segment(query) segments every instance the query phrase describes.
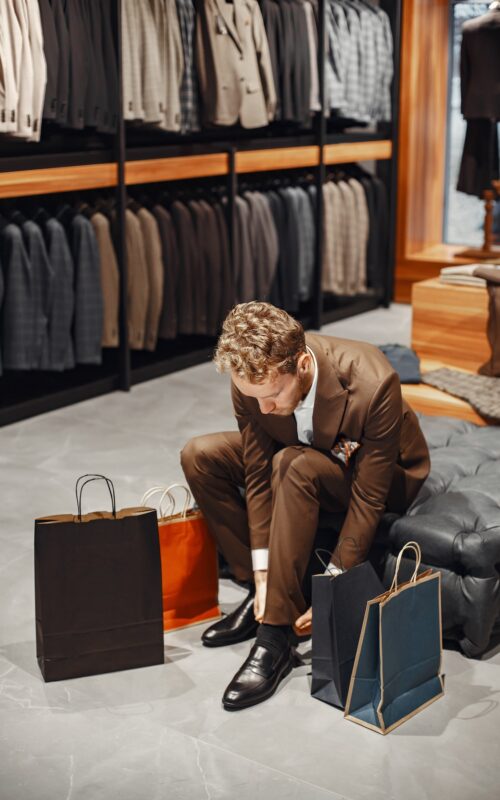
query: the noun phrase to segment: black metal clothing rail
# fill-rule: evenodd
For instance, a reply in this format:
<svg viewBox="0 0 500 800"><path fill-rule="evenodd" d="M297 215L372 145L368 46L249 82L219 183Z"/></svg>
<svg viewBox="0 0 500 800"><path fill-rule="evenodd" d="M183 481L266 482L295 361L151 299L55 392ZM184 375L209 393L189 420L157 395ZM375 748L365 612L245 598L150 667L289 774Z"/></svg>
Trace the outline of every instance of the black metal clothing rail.
<svg viewBox="0 0 500 800"><path fill-rule="evenodd" d="M126 391L134 384L206 361L210 358L215 343L204 337L187 337L171 342L160 343L155 353L131 352L128 342L127 317L127 262L125 240L125 212L127 203L126 164L138 160L217 153L228 153L229 169L226 177L228 226L231 256L234 244L235 201L238 189L236 166L236 152L314 145L319 148L319 163L309 169L315 173L316 195L316 247L313 297L300 316L304 326L319 329L321 325L377 307L382 302L388 306L392 297L394 271L398 136L401 0L380 0L380 6L389 14L394 40L394 76L392 96L392 122L380 126L377 132L329 132L324 111L317 114L312 129L285 135L281 130L277 136L270 130L258 133L258 138L251 132L241 132L241 136L214 140L212 135L200 136L201 141L179 141L178 137L145 146L141 143L127 147L127 132L123 116L122 76L121 0L114 0L113 18L118 63L119 117L116 134L93 146L88 150L60 153L39 146L35 152L0 157L0 172L115 162L118 169L116 192L117 227L116 251L120 272L120 344L116 351L107 352L100 368L77 367L65 373L54 375L43 373L10 374L0 377L0 426L118 389ZM324 155L326 145L392 139L392 159L377 163L377 173L384 181L388 191L390 230L388 261L383 295L365 295L348 299L342 298L326 311L321 287L323 199L322 187L326 179ZM326 20L326 0L319 0L318 48L320 105L325 110Z"/></svg>

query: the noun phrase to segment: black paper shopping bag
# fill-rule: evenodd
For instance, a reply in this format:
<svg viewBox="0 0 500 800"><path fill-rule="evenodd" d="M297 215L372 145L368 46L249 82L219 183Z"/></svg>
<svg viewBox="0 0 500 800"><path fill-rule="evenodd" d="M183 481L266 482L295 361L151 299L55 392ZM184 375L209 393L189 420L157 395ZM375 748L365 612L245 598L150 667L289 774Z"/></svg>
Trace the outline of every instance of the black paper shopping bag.
<svg viewBox="0 0 500 800"><path fill-rule="evenodd" d="M384 588L371 563L366 561L334 577L327 574L312 576L312 673L311 692L312 696L329 704L343 709L346 701L359 638L362 627L367 602L383 592Z"/></svg>
<svg viewBox="0 0 500 800"><path fill-rule="evenodd" d="M45 682L159 664L164 662L162 611L161 569L156 510L146 508L127 508L117 511L113 483L103 476L86 475L76 481L77 515L58 515L35 519L35 597L37 658ZM81 492L87 482L101 479L106 481L112 500L112 512L81 513Z"/></svg>

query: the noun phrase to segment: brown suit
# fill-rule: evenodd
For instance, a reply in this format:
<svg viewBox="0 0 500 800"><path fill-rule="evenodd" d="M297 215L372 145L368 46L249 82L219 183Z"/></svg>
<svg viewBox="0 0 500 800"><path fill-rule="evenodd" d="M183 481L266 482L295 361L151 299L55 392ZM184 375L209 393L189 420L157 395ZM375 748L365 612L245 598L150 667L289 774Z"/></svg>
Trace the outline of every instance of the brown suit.
<svg viewBox="0 0 500 800"><path fill-rule="evenodd" d="M255 399L244 396L233 386L233 399L239 432L202 436L191 440L182 452L182 465L195 497L206 517L209 527L237 577L247 581L252 578L251 549L269 548L268 592L264 620L272 624L290 624L305 610L302 583L314 542L320 508L330 511L347 511L338 542L345 540L342 550L342 563L347 569L366 558L385 508L403 513L415 497L429 472L428 449L414 413L402 398L399 378L378 348L365 343L308 334L305 341L315 354L318 366L318 381L313 417L313 446L299 443L294 415L283 417L262 414ZM361 445L347 466L331 454L331 450L340 434ZM246 504L238 490L238 486L246 486ZM332 558L339 564L338 546Z"/></svg>

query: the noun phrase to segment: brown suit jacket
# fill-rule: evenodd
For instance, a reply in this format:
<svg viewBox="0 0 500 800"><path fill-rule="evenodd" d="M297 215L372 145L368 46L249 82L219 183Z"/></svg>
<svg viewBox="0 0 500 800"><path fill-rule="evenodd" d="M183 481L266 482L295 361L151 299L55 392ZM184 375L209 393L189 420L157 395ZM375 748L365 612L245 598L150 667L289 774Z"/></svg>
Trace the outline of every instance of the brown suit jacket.
<svg viewBox="0 0 500 800"><path fill-rule="evenodd" d="M315 354L318 366L318 381L313 417L313 447L329 453L340 434L361 445L347 468L351 473L351 497L339 539L353 537L359 547L343 547L342 560L347 568L362 560L367 554L385 509L403 512L413 500L428 474L430 465L428 449L416 416L403 399L398 376L379 349L371 344L307 333L306 342ZM233 403L239 428L242 435L247 505L252 549L268 548L271 513L271 473L273 455L284 446L300 445L294 415L283 417L261 414L257 401L240 393L233 383L232 390Z"/></svg>

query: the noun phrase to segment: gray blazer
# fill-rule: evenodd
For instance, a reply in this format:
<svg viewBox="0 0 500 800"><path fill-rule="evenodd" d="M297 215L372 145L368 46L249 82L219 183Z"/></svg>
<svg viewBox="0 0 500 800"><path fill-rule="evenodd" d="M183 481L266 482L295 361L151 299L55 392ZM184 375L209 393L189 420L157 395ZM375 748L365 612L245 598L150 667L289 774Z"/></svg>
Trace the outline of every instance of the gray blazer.
<svg viewBox="0 0 500 800"><path fill-rule="evenodd" d="M2 232L0 241L4 280L4 301L2 319L2 340L4 369L27 370L34 368L35 318L35 310L31 263L25 245L21 228L9 222Z"/></svg>
<svg viewBox="0 0 500 800"><path fill-rule="evenodd" d="M197 37L196 46L198 70L205 122L209 124L232 125L239 121L244 128L253 128L265 126L273 119L276 105L276 96L269 49L261 12L257 0L236 0L230 5L221 0L203 0L197 19Z"/></svg>
<svg viewBox="0 0 500 800"><path fill-rule="evenodd" d="M19 221L31 269L31 285L33 321L32 369L49 368L50 360L49 323L52 313L55 283L55 272L50 262L42 232L39 226L31 220L25 220L19 213ZM16 222L17 212L13 216L13 222Z"/></svg>
<svg viewBox="0 0 500 800"><path fill-rule="evenodd" d="M181 119L181 128L182 132L194 131L199 129L198 101L198 81L195 66L194 39L195 33L195 12L193 0L177 0L177 10L179 22L183 53L184 67L180 89Z"/></svg>
<svg viewBox="0 0 500 800"><path fill-rule="evenodd" d="M45 222L44 229L48 255L54 275L53 283L52 302L48 322L48 351L41 368L60 371L75 366L72 334L72 326L74 314L75 298L73 286L74 282L74 265L64 228L59 221L54 218L50 218Z"/></svg>
<svg viewBox="0 0 500 800"><path fill-rule="evenodd" d="M98 245L91 222L81 214L76 214L70 225L70 240L75 270L75 300L74 333L75 357L77 363L88 364L100 364L102 360L102 352L101 345L103 325L103 300L101 282L101 269Z"/></svg>

